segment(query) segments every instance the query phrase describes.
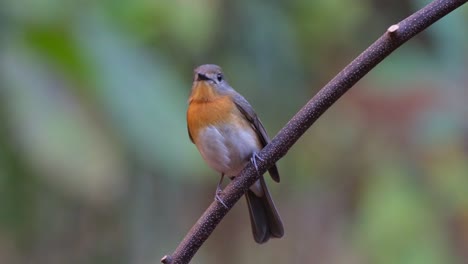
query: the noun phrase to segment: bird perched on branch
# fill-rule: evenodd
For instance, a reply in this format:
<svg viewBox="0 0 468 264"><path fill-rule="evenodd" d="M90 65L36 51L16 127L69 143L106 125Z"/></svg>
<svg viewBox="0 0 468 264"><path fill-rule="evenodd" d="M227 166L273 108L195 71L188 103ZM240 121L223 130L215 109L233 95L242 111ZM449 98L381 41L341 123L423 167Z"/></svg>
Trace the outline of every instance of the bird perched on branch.
<svg viewBox="0 0 468 264"><path fill-rule="evenodd" d="M251 159L256 167L257 154L270 140L265 129L260 121L251 105L227 83L220 67L216 65L208 64L197 67L194 72L194 79L187 114L187 123L190 140L195 144L203 158L209 166L222 175L216 190L215 200L226 206L219 195L222 191L220 186L225 175L231 178L236 177ZM270 195L263 176L261 176L245 193L248 206L254 240L258 243L264 243L272 237L279 238L284 235L283 224ZM274 181L279 183L280 179L276 164L267 170Z"/></svg>

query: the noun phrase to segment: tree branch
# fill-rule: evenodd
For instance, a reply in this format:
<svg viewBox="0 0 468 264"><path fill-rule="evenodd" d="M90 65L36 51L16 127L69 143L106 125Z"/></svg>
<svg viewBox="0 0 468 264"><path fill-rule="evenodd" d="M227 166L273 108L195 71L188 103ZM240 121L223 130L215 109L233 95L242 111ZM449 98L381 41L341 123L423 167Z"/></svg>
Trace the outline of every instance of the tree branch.
<svg viewBox="0 0 468 264"><path fill-rule="evenodd" d="M436 0L397 24L390 26L384 34L339 73L327 84L297 113L265 148L257 154L260 158L257 163L260 174L266 173L267 168L282 158L293 145L318 118L360 79L398 47L428 27L435 22L460 6L467 2L467 0ZM222 219L232 207L242 196L247 189L259 178L253 164L249 163L238 176L225 188L221 197L228 207L226 208L218 202L214 201L191 229L172 255L167 255L162 258L161 262L165 264L176 264L188 263Z"/></svg>

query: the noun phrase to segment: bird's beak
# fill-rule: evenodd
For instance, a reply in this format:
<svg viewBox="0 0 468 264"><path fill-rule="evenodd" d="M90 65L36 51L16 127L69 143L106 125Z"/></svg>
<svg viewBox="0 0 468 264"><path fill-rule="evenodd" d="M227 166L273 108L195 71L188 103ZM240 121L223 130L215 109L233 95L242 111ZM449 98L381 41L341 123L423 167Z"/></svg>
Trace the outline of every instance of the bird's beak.
<svg viewBox="0 0 468 264"><path fill-rule="evenodd" d="M197 81L206 81L211 80L208 76L202 73L197 73L196 78Z"/></svg>

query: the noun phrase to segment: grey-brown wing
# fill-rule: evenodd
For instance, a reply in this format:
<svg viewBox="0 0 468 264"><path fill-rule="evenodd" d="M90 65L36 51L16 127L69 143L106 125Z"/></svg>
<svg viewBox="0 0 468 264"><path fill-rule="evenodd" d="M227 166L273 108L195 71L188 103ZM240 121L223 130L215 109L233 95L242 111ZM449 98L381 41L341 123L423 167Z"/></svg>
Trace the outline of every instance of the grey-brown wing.
<svg viewBox="0 0 468 264"><path fill-rule="evenodd" d="M262 147L264 147L271 141L263 125L253 109L246 99L239 94L236 93L233 97L235 103L237 107L240 111L253 126L256 131L259 138L262 144ZM268 170L273 180L280 183L280 178L278 170L276 164L271 167Z"/></svg>

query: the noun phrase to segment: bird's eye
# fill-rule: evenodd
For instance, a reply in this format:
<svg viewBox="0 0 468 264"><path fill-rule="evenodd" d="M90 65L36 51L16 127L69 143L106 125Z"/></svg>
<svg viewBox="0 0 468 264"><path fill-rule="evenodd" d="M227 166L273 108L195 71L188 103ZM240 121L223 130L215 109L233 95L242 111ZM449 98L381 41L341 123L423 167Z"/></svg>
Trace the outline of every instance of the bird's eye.
<svg viewBox="0 0 468 264"><path fill-rule="evenodd" d="M223 75L220 73L218 73L216 77L218 82L221 82L223 79Z"/></svg>

